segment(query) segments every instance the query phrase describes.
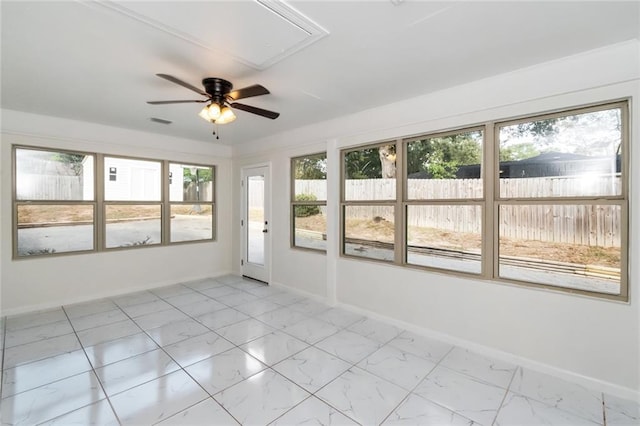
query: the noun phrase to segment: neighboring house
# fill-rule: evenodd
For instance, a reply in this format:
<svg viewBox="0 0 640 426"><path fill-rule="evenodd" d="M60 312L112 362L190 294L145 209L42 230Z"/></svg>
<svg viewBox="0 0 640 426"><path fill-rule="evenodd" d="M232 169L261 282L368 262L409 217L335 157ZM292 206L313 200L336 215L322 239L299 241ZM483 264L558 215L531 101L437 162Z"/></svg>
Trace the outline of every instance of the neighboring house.
<svg viewBox="0 0 640 426"><path fill-rule="evenodd" d="M547 152L526 159L500 162L500 178L523 178L546 177L569 176L599 174L610 174L614 169L617 174L621 172L621 158L618 154L615 159L611 156L603 157L594 157L569 153L553 152ZM480 179L480 164L460 166L455 174L457 179ZM409 179L430 179L430 174L425 171L409 174Z"/></svg>

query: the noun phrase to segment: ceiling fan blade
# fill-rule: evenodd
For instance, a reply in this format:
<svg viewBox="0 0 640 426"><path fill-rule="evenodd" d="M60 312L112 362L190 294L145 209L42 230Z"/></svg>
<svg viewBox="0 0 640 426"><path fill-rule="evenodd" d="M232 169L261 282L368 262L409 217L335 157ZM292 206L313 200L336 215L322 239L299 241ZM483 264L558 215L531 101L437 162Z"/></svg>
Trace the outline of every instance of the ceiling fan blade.
<svg viewBox="0 0 640 426"><path fill-rule="evenodd" d="M275 112L256 107L244 104L238 103L233 103L229 105L233 108L239 109L244 111L262 116L271 119L275 119L279 117L280 113Z"/></svg>
<svg viewBox="0 0 640 426"><path fill-rule="evenodd" d="M233 100L237 100L250 97L264 95L270 93L268 89L260 85L257 84L236 90L230 92L227 96Z"/></svg>
<svg viewBox="0 0 640 426"><path fill-rule="evenodd" d="M210 96L201 89L192 85L167 74L156 74L157 76L184 87L193 91L203 96L209 97L207 96Z"/></svg>
<svg viewBox="0 0 640 426"><path fill-rule="evenodd" d="M188 103L203 103L208 101L206 100L168 100L166 101L147 101L148 104L155 105L169 104Z"/></svg>

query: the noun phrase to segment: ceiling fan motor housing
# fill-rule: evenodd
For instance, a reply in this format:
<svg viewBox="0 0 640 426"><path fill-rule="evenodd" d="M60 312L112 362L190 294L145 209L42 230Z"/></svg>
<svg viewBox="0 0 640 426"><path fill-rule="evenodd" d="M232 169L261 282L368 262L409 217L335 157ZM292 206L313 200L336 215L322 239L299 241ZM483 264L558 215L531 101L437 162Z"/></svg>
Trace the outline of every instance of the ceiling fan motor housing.
<svg viewBox="0 0 640 426"><path fill-rule="evenodd" d="M232 83L226 80L219 78L206 78L202 80L202 84L205 88L205 92L211 96L212 100L219 104L221 104L226 100L225 96L231 91L233 87Z"/></svg>

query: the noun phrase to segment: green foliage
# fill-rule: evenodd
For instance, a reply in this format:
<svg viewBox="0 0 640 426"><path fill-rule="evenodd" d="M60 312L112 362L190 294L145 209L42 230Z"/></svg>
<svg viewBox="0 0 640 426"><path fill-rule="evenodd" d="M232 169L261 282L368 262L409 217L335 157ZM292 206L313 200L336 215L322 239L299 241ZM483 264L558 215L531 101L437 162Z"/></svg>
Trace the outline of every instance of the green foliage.
<svg viewBox="0 0 640 426"><path fill-rule="evenodd" d="M208 182L212 181L213 177L212 168L197 168L196 173L192 174L191 169L186 166L183 170L183 176L185 184L192 183L190 182L195 182L197 173L197 178L199 182Z"/></svg>
<svg viewBox="0 0 640 426"><path fill-rule="evenodd" d="M540 154L540 153L533 143L525 143L527 142L518 144L504 147L500 147L499 158L500 162L507 161L514 161L521 160L529 158L534 157Z"/></svg>
<svg viewBox="0 0 640 426"><path fill-rule="evenodd" d="M551 135L557 132L557 125L559 118L551 118L549 119L529 122L521 123L516 126L517 132L520 136L527 135L532 135L540 137L546 137Z"/></svg>
<svg viewBox="0 0 640 426"><path fill-rule="evenodd" d="M320 208L316 205L295 205L294 208L294 217L306 217L316 215L320 213ZM316 201L317 197L312 194L298 194L295 198L296 201Z"/></svg>
<svg viewBox="0 0 640 426"><path fill-rule="evenodd" d="M321 154L313 155L297 158L293 160L294 178L297 179L326 179L326 152Z"/></svg>
<svg viewBox="0 0 640 426"><path fill-rule="evenodd" d="M454 178L459 167L465 165L480 164L482 157L482 136L480 132L470 132L442 137L431 138L415 141L408 144L407 153L407 173L411 174L419 172L426 172L432 179L445 179Z"/></svg>
<svg viewBox="0 0 640 426"><path fill-rule="evenodd" d="M81 175L83 167L83 162L86 156L81 154L76 154L61 152L56 152L51 154L51 158L52 160L67 164L72 169L76 176Z"/></svg>
<svg viewBox="0 0 640 426"><path fill-rule="evenodd" d="M379 148L369 148L350 152L345 155L345 171L347 179L357 179L380 178L382 175L382 170L379 152Z"/></svg>
<svg viewBox="0 0 640 426"><path fill-rule="evenodd" d="M562 121L568 118L551 118L549 119L528 122L502 127L500 130L500 151L499 155L500 161L509 161L520 160L533 157L547 151L557 149L552 147L555 136L557 136L562 126Z"/></svg>

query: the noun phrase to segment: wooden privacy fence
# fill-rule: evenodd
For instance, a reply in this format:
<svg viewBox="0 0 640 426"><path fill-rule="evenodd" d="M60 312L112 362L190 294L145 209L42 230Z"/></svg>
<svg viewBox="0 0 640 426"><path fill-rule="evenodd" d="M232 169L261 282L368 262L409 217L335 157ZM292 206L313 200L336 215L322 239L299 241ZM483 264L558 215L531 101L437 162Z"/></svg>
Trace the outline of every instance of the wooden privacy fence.
<svg viewBox="0 0 640 426"><path fill-rule="evenodd" d="M534 240L604 247L619 247L621 243L622 224L620 206L611 205L551 204L546 205L502 205L500 211L499 229L501 237L525 240ZM572 176L538 178L500 179L501 195L506 198L526 195L540 197L585 196L620 193L620 177L600 176L594 179ZM435 206L408 206L407 223L409 227L437 228L454 232L481 233L482 211L480 206L439 205ZM408 179L407 190L410 199L444 199L449 198L466 199L482 197L482 181L478 179ZM345 181L345 196L347 200L395 200L396 179L358 179ZM393 222L393 206L347 206L346 218L369 220L378 217ZM296 192L326 196L326 180L296 180Z"/></svg>
<svg viewBox="0 0 640 426"><path fill-rule="evenodd" d="M51 175L27 174L21 173L19 177L21 185L16 188L17 194L17 198L21 200L83 200L83 185L81 176ZM183 200L195 201L196 200L212 200L213 186L211 181L207 182L199 182L197 190L199 194L196 191L196 183L189 183L183 190ZM90 181L90 185L94 184Z"/></svg>
<svg viewBox="0 0 640 426"><path fill-rule="evenodd" d="M21 173L18 177L20 184L16 189L18 199L27 200L83 200L82 176L52 175L46 175Z"/></svg>
<svg viewBox="0 0 640 426"><path fill-rule="evenodd" d="M198 200L205 201L209 201L213 200L213 184L210 180L209 182L199 182L196 187L196 183L192 182L186 185L183 191L183 200L187 201L194 201Z"/></svg>

